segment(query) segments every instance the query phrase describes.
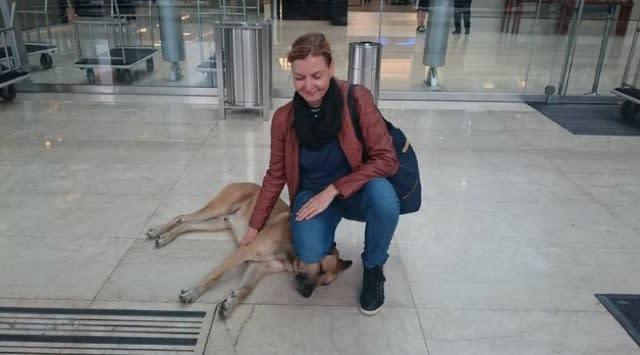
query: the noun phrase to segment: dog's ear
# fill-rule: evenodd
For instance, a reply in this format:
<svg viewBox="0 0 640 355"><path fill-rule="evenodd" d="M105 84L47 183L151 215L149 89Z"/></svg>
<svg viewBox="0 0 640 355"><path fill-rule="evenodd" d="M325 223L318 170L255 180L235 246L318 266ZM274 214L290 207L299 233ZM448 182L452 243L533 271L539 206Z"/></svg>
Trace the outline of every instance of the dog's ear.
<svg viewBox="0 0 640 355"><path fill-rule="evenodd" d="M347 269L352 266L353 262L351 260L347 260L339 259L339 270L342 271L346 270Z"/></svg>

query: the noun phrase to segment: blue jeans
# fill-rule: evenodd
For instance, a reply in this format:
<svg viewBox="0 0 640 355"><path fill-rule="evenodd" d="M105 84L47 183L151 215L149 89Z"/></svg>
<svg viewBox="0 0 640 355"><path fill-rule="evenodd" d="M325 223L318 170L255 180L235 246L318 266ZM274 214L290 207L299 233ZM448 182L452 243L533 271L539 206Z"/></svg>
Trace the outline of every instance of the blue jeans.
<svg viewBox="0 0 640 355"><path fill-rule="evenodd" d="M338 224L343 217L347 219L365 222L365 235L364 250L362 254L363 265L367 268L382 265L387 261L389 246L399 218L399 201L394 189L386 178L377 178L370 181L359 191L347 199L336 198L325 210L311 219L299 222L295 220L295 214L306 202L316 194L315 192L304 190L298 192L293 203L291 221L294 248L297 255L303 262L309 264L318 262L328 254L334 245L335 233Z"/></svg>

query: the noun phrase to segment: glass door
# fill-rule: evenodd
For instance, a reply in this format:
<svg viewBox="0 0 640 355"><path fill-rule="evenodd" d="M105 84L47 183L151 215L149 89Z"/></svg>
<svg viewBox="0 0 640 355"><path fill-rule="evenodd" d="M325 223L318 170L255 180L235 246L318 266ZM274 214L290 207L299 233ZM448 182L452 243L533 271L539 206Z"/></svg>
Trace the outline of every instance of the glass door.
<svg viewBox="0 0 640 355"><path fill-rule="evenodd" d="M581 96L610 95L611 90L619 85L621 81L634 32L637 22L630 19L633 5L632 0L561 0L552 5L549 16L541 16L536 31L537 35L533 44L526 93L537 94L553 92L561 97L568 96ZM554 28L551 32L545 33L545 29Z"/></svg>

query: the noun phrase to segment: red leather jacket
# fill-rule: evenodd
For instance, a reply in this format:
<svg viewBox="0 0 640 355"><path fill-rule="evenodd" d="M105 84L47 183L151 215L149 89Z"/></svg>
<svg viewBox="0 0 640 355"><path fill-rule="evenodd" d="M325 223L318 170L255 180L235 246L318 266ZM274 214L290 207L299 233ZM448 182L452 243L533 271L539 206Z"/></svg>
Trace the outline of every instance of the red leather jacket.
<svg viewBox="0 0 640 355"><path fill-rule="evenodd" d="M354 96L359 116L359 122L366 148L368 160L365 164L362 160L363 146L355 134L347 103L347 96L349 84L345 81L337 80L345 103L342 115L342 127L338 135L340 145L353 171L333 183L339 193L338 198L347 198L359 190L369 181L377 177L384 177L392 175L397 171L399 165L390 135L373 99L371 92L363 86L357 86L354 91ZM271 133L271 149L269 166L262 183L261 191L249 223L250 226L258 230L262 229L276 202L285 184L287 183L291 206L298 190L300 181L299 168L299 148L293 125L293 102L291 101L276 110L272 120Z"/></svg>

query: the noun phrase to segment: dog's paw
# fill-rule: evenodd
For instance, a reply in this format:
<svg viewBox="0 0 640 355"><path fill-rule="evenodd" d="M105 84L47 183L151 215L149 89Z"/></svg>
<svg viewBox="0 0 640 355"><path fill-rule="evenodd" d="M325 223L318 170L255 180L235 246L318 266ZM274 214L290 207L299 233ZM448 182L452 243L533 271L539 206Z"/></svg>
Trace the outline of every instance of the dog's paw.
<svg viewBox="0 0 640 355"><path fill-rule="evenodd" d="M160 227L158 226L159 227L149 228L145 233L149 240L150 239L157 239L162 234L161 231Z"/></svg>
<svg viewBox="0 0 640 355"><path fill-rule="evenodd" d="M231 295L220 303L219 309L218 313L221 319L228 319L231 315L231 314L237 305L238 301L235 292L232 292Z"/></svg>
<svg viewBox="0 0 640 355"><path fill-rule="evenodd" d="M164 234L156 239L155 240L155 247L158 248L164 247L166 245L171 241L167 238L163 238Z"/></svg>
<svg viewBox="0 0 640 355"><path fill-rule="evenodd" d="M182 289L179 295L180 302L183 303L187 304L192 303L199 297L201 293L196 286L188 289Z"/></svg>

